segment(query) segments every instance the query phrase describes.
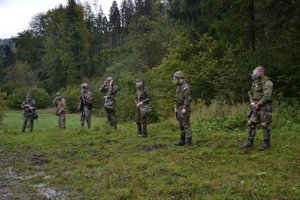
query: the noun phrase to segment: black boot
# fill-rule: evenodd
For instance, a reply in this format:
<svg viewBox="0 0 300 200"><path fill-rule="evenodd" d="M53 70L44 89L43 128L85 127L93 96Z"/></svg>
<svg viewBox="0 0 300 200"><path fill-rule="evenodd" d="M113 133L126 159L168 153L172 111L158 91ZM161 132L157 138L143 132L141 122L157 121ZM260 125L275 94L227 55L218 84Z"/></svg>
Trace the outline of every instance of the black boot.
<svg viewBox="0 0 300 200"><path fill-rule="evenodd" d="M141 134L137 136L143 137L147 137L147 132L144 132Z"/></svg>
<svg viewBox="0 0 300 200"><path fill-rule="evenodd" d="M248 138L246 143L240 146L240 148L244 149L248 149L253 148L254 138L256 134L256 125L254 124L249 124L248 131Z"/></svg>
<svg viewBox="0 0 300 200"><path fill-rule="evenodd" d="M264 142L263 145L258 148L258 150L262 151L267 150L271 147L270 145L270 141L269 140L265 140L264 138Z"/></svg>
<svg viewBox="0 0 300 200"><path fill-rule="evenodd" d="M248 149L253 148L254 138L250 136L248 136L247 142L239 147L243 149Z"/></svg>
<svg viewBox="0 0 300 200"><path fill-rule="evenodd" d="M271 146L270 147L270 142L271 130L267 128L265 128L264 131L264 141L263 145L258 148L258 150L265 151L263 150L268 150Z"/></svg>
<svg viewBox="0 0 300 200"><path fill-rule="evenodd" d="M148 133L147 135L147 124L145 123L143 124L142 125L142 135L140 136L144 137L147 137Z"/></svg>
<svg viewBox="0 0 300 200"><path fill-rule="evenodd" d="M185 133L183 130L181 133L180 141L175 144L177 146L184 146L185 144Z"/></svg>
<svg viewBox="0 0 300 200"><path fill-rule="evenodd" d="M187 142L185 146L192 146L192 138L190 137L191 138L187 138Z"/></svg>

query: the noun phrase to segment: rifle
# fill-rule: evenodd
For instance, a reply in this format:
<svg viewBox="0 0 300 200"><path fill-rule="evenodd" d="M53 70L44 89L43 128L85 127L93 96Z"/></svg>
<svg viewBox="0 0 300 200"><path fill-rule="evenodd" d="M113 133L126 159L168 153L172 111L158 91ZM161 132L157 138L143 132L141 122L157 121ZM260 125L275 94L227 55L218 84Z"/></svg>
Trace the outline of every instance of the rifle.
<svg viewBox="0 0 300 200"><path fill-rule="evenodd" d="M31 114L32 112L33 119L38 119L38 115L36 113L36 107L32 107L28 104L26 104L25 103L24 108L28 108L28 110Z"/></svg>
<svg viewBox="0 0 300 200"><path fill-rule="evenodd" d="M251 106L250 110L248 114L248 118L250 118L252 114L257 112L258 111L254 108L255 107L251 105Z"/></svg>
<svg viewBox="0 0 300 200"><path fill-rule="evenodd" d="M85 104L83 95L81 92L80 97L80 103L78 107L79 112L81 110L82 111L84 107L84 103Z"/></svg>

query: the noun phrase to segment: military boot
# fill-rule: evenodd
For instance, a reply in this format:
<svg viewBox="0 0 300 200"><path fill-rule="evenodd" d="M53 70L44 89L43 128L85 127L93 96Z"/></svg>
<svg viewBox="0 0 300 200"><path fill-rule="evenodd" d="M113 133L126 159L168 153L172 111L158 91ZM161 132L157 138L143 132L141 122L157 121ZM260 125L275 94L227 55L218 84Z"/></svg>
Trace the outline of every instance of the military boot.
<svg viewBox="0 0 300 200"><path fill-rule="evenodd" d="M240 146L240 148L244 149L248 149L253 148L254 138L256 134L256 130L254 125L253 127L252 124L250 124L248 130L248 138L246 143Z"/></svg>
<svg viewBox="0 0 300 200"><path fill-rule="evenodd" d="M265 151L263 150L267 150L271 147L270 144L270 139L271 131L269 129L265 129L264 132L264 141L263 145L258 148L258 150Z"/></svg>
<svg viewBox="0 0 300 200"><path fill-rule="evenodd" d="M138 131L137 132L137 136L141 136L142 134L142 128L140 124L137 124Z"/></svg>
<svg viewBox="0 0 300 200"><path fill-rule="evenodd" d="M192 146L192 138L190 137L191 138L187 138L187 144L186 142L185 146Z"/></svg>
<svg viewBox="0 0 300 200"><path fill-rule="evenodd" d="M253 148L254 139L253 138L249 136L246 143L240 146L241 149L248 149Z"/></svg>
<svg viewBox="0 0 300 200"><path fill-rule="evenodd" d="M180 141L175 144L177 146L184 146L186 144L185 141L185 133L183 130L181 133Z"/></svg>
<svg viewBox="0 0 300 200"><path fill-rule="evenodd" d="M143 129L142 133L142 137L147 137L148 133L147 135L147 124L143 124L142 128L143 126L142 130Z"/></svg>
<svg viewBox="0 0 300 200"><path fill-rule="evenodd" d="M264 142L263 145L258 148L258 150L262 151L267 150L271 147L270 145L270 141L269 140L265 140L264 138Z"/></svg>

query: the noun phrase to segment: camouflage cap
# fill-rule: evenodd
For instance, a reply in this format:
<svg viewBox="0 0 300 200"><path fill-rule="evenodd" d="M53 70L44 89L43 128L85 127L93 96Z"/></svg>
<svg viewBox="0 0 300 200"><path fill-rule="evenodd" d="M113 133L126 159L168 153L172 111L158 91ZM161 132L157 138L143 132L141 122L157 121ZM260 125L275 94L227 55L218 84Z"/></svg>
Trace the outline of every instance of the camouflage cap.
<svg viewBox="0 0 300 200"><path fill-rule="evenodd" d="M57 91L56 96L61 96L62 95L59 91L58 93Z"/></svg>
<svg viewBox="0 0 300 200"><path fill-rule="evenodd" d="M180 78L184 78L184 75L182 71L177 71L174 73L174 77Z"/></svg>
<svg viewBox="0 0 300 200"><path fill-rule="evenodd" d="M32 95L29 93L27 93L26 98L32 98Z"/></svg>

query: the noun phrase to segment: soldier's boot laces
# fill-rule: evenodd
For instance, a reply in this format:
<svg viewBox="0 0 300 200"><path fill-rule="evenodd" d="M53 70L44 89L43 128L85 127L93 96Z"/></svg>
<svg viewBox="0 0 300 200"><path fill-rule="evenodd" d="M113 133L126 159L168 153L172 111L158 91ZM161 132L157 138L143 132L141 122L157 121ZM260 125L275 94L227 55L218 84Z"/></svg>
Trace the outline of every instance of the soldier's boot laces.
<svg viewBox="0 0 300 200"><path fill-rule="evenodd" d="M263 145L258 148L258 150L262 151L267 150L271 147L270 144L270 140L264 139L264 141Z"/></svg>
<svg viewBox="0 0 300 200"><path fill-rule="evenodd" d="M177 146L184 146L186 144L185 141L185 134L181 133L180 141L175 144Z"/></svg>
<svg viewBox="0 0 300 200"><path fill-rule="evenodd" d="M185 146L192 146L192 138L187 138L187 144L186 142Z"/></svg>

